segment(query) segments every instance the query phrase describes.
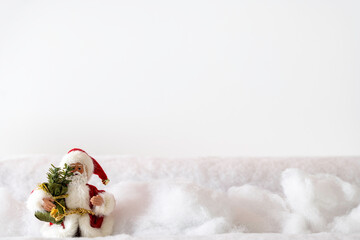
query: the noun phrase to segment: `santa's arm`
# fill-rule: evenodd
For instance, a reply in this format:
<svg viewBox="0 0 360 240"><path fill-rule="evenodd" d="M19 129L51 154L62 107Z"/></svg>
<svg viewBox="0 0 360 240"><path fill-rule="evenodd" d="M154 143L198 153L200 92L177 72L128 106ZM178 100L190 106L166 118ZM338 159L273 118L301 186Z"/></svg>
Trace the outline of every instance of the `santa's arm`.
<svg viewBox="0 0 360 240"><path fill-rule="evenodd" d="M32 212L41 211L45 212L45 211L42 206L44 203L43 199L46 198L51 198L52 196L48 193L44 191L41 189L35 189L30 195L26 203L27 208Z"/></svg>
<svg viewBox="0 0 360 240"><path fill-rule="evenodd" d="M103 215L105 216L111 214L115 207L115 200L113 195L109 193L105 192L103 192L98 194L98 195L102 197L103 201L103 203L99 206L94 206L93 210L96 215Z"/></svg>

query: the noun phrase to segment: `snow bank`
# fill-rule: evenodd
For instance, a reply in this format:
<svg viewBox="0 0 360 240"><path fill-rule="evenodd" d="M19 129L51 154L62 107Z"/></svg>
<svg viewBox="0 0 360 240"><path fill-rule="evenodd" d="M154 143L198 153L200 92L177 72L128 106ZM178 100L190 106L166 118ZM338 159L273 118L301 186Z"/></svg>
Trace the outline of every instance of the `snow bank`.
<svg viewBox="0 0 360 240"><path fill-rule="evenodd" d="M287 201L292 211L302 218L307 223L306 231L311 232L335 231L350 232L350 229L346 231L343 220L352 221L349 216L347 216L352 209L359 205L360 201L360 190L356 185L346 182L335 176L327 174L323 174L311 175L297 169L286 169L282 175L282 184ZM299 233L305 230L303 229L299 229ZM336 217L336 222L332 223L335 219ZM356 215L355 211L352 216Z"/></svg>
<svg viewBox="0 0 360 240"><path fill-rule="evenodd" d="M341 162L337 163L339 167L327 169L327 165L319 161L320 169L309 165L306 159L296 161L282 160L269 160L261 166L255 167L258 163L241 159L225 161L204 160L194 161L179 161L170 163L166 160L146 159L139 165L140 160L121 158L98 158L112 181L105 189L115 195L117 206L114 213L116 220L114 234L123 237L127 235L141 238L145 237L172 236L220 236L218 234L230 234L238 237L245 233L276 233L297 234L327 232L348 234L360 232L360 196L358 159L344 158L342 162L347 161L351 166L344 165L343 171ZM50 164L58 162L59 158L40 157L27 157L0 162L0 217L0 237L19 236L39 236L39 227L41 223L26 210L24 202L31 190L37 183L45 180L45 174ZM100 181L94 176L91 182L100 187ZM245 173L244 169L253 169ZM298 169L289 168L295 165ZM267 172L273 170L273 174Z"/></svg>

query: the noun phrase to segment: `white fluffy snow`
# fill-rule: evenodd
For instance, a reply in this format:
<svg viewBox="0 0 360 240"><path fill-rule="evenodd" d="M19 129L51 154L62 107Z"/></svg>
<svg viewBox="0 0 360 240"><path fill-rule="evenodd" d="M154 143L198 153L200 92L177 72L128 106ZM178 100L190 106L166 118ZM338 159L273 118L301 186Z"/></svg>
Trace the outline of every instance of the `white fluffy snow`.
<svg viewBox="0 0 360 240"><path fill-rule="evenodd" d="M96 176L92 176L91 183L114 194L116 201L114 234L116 238L161 239L175 238L204 239L199 236L206 236L215 239L259 239L259 232L264 239L298 239L305 239L327 239L333 237L344 239L359 238L360 228L360 170L359 166L360 158L280 159L243 158L155 159L141 159L130 157L96 157L112 181L105 188ZM16 158L6 159L0 162L0 223L0 237L38 237L41 224L25 207L25 201L36 184L46 180L46 173L51 163L59 163L60 156L27 156Z"/></svg>

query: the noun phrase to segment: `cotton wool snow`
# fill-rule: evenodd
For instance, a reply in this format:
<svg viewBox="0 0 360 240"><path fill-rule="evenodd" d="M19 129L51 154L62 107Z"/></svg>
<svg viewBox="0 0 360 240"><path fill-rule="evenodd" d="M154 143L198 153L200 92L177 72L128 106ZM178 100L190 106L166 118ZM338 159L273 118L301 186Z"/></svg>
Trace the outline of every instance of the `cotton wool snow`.
<svg viewBox="0 0 360 240"><path fill-rule="evenodd" d="M224 236L221 234L229 234L236 239L240 239L248 233L259 233L263 236L270 236L274 233L307 234L323 232L346 239L344 234L355 234L360 232L360 192L359 187L360 165L354 159L331 160L317 161L316 165L312 165L312 159L290 160L267 160L273 172L269 181L268 169L252 159L234 160L222 160L222 168L206 168L211 164L220 164L213 159L207 164L203 158L200 165L193 160L172 162L156 159L147 159L140 165L141 159L134 160L125 158L106 158L101 160L106 168L111 181L106 190L112 192L116 199L114 235L123 238L130 236L141 239L146 238L158 239L162 236L178 236L182 238L193 236ZM4 237L17 236L38 237L40 222L25 209L25 201L34 186L43 180L44 171L39 166L49 164L50 160L43 158L22 159L0 162L0 215L7 217L0 219L0 236ZM14 165L27 166L21 178L16 178L18 173L9 170L14 169ZM194 165L201 169L201 175L189 177L193 172ZM235 170L242 173L240 180L236 178ZM257 169L255 175L250 171L243 169ZM153 172L154 165L161 171ZM342 171L343 166L350 166ZM13 178L17 181L8 181Z"/></svg>

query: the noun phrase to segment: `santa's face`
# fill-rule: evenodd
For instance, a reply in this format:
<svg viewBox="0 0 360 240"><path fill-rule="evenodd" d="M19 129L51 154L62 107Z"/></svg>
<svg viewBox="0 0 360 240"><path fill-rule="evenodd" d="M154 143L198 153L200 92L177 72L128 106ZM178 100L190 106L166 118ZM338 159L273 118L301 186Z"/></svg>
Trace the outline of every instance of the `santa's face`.
<svg viewBox="0 0 360 240"><path fill-rule="evenodd" d="M74 175L79 175L75 173L77 172L81 174L83 174L84 170L84 167L82 163L77 162L78 163L69 164L71 165L69 166L73 168L72 173L73 171Z"/></svg>
<svg viewBox="0 0 360 240"><path fill-rule="evenodd" d="M77 163L69 164L71 165L69 166L73 168L72 173L73 171L73 176L70 177L71 181L70 185L74 186L75 185L82 185L86 184L88 179L87 180L87 175L85 170L83 164L82 164L78 162Z"/></svg>

